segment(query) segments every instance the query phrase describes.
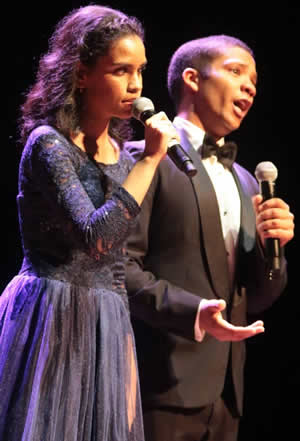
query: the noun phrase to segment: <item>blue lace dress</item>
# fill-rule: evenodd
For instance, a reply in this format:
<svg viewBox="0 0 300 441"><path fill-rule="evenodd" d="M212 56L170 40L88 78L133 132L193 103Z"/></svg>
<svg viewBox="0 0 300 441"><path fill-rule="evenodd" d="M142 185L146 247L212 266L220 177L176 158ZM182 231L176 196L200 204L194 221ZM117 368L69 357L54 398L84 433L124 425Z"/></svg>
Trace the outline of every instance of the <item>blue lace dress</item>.
<svg viewBox="0 0 300 441"><path fill-rule="evenodd" d="M32 132L24 149L20 165L19 190L17 199L24 258L21 270L8 285L0 298L0 440L8 441L143 441L142 420L134 341L127 304L127 299L124 281L124 245L139 208L135 201L119 184L124 180L133 164L126 151L121 151L118 163L111 165L98 164L50 126L40 126Z"/></svg>

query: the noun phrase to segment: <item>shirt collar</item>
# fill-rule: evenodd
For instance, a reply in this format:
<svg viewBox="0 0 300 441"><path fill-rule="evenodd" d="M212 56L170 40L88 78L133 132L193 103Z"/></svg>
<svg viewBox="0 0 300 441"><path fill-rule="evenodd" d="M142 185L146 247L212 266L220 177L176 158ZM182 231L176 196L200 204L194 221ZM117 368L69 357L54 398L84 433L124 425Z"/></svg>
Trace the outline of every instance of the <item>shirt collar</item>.
<svg viewBox="0 0 300 441"><path fill-rule="evenodd" d="M173 123L175 127L176 128L184 131L190 144L191 144L196 151L199 151L199 149L202 146L205 134L205 131L189 121L181 117L177 116L174 119ZM221 147L224 143L224 138L222 138L216 143ZM201 149L200 152L201 154Z"/></svg>

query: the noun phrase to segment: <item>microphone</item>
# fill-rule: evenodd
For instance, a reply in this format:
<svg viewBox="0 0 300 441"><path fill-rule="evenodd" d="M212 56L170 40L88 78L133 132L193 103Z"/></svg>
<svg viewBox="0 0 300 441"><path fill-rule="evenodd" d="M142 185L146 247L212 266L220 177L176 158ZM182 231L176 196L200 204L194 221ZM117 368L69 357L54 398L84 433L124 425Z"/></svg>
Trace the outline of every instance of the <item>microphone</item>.
<svg viewBox="0 0 300 441"><path fill-rule="evenodd" d="M184 172L187 176L192 177L198 172L194 165L192 160L189 156L183 149L176 139L169 141L167 154L170 158L180 170ZM153 116L153 115L157 113L151 100L145 97L141 97L134 100L132 108L132 114L134 118L135 118L144 124L146 120Z"/></svg>
<svg viewBox="0 0 300 441"><path fill-rule="evenodd" d="M255 176L259 183L260 191L264 201L275 197L275 182L277 178L278 174L277 169L273 163L268 161L265 161L258 164L255 170ZM265 242L266 254L268 259L269 269L269 279L271 280L276 277L279 273L280 269L280 243L279 239L275 238L267 238Z"/></svg>

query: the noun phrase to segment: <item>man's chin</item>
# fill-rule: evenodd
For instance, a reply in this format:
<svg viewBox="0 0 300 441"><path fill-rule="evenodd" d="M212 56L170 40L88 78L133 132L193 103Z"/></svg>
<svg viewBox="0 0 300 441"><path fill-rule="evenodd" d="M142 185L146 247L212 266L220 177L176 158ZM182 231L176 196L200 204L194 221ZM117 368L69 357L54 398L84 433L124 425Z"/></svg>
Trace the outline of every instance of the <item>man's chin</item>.
<svg viewBox="0 0 300 441"><path fill-rule="evenodd" d="M232 132L236 130L240 127L242 120L240 119L234 118L230 118L232 119L223 119L217 124L209 130L209 128L205 128L207 129L205 130L217 139L223 138L224 137L228 135Z"/></svg>
<svg viewBox="0 0 300 441"><path fill-rule="evenodd" d="M236 120L228 121L228 123L226 125L226 131L227 131L226 135L227 135L236 130L239 129L242 121L241 119L234 119Z"/></svg>

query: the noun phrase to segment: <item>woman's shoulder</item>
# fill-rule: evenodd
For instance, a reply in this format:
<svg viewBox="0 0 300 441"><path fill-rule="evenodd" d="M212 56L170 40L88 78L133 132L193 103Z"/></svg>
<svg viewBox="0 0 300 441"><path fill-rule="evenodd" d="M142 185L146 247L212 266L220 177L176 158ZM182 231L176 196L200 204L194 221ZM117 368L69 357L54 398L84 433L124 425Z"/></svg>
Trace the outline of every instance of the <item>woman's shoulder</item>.
<svg viewBox="0 0 300 441"><path fill-rule="evenodd" d="M55 128L51 126L47 125L41 125L32 130L27 140L22 153L22 160L28 159L30 157L44 157L61 155L70 157L74 156L73 147L72 149L71 141L69 140L61 133Z"/></svg>
<svg viewBox="0 0 300 441"><path fill-rule="evenodd" d="M75 153L76 150L72 147L71 142L66 137L53 127L48 125L42 125L35 128L30 134L24 147L20 163L20 168L30 168L38 164L47 163L49 167L57 166L65 161L71 161L75 166L78 162L77 156Z"/></svg>
<svg viewBox="0 0 300 441"><path fill-rule="evenodd" d="M51 126L47 125L41 125L33 129L28 138L25 147L31 147L35 145L39 145L43 147L50 147L56 144L61 144L67 146L69 142L66 137L61 134L58 130Z"/></svg>

